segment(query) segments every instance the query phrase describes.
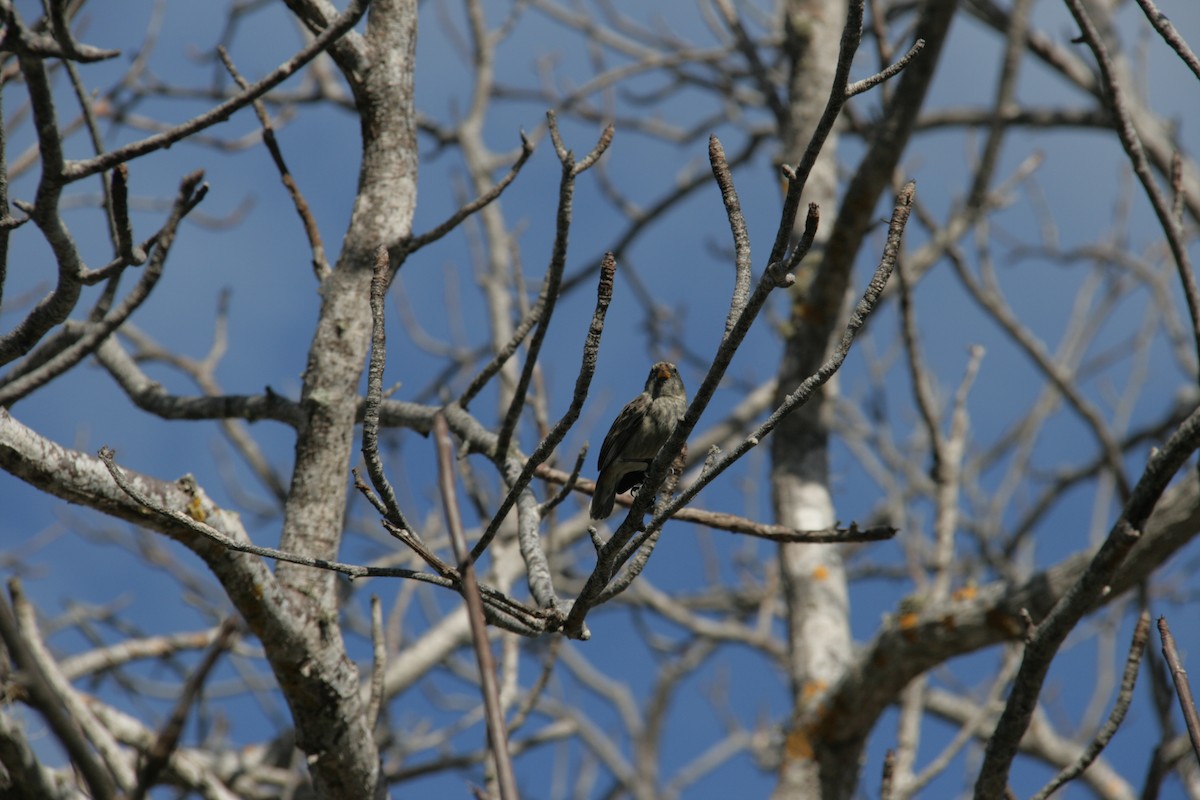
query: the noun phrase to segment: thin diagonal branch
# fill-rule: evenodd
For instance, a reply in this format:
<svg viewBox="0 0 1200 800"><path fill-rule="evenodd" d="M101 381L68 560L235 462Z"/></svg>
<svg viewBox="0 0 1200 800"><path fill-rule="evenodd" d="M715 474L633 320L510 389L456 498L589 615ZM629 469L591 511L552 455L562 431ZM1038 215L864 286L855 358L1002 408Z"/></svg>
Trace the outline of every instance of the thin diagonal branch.
<svg viewBox="0 0 1200 800"><path fill-rule="evenodd" d="M1132 167L1148 197L1173 256L1190 315L1197 355L1200 359L1200 295L1182 227L1171 211L1171 204L1157 184L1124 96L1124 90L1117 79L1112 61L1102 37L1080 0L1064 0L1081 29L1083 40L1094 53L1105 90L1105 97L1114 115L1116 132L1130 160Z"/></svg>
<svg viewBox="0 0 1200 800"><path fill-rule="evenodd" d="M1162 652L1176 688L1176 692L1190 740L1198 761L1200 761L1200 719L1187 676L1165 617L1159 617L1157 624L1162 642Z"/></svg>
<svg viewBox="0 0 1200 800"><path fill-rule="evenodd" d="M1107 721L1075 763L1064 769L1033 796L1032 800L1046 800L1063 785L1081 775L1096 759L1118 730L1132 701L1134 688L1149 634L1149 612L1143 609L1136 625L1116 701ZM1160 617L1160 626L1164 623Z"/></svg>
<svg viewBox="0 0 1200 800"><path fill-rule="evenodd" d="M733 35L737 48L749 65L757 87L762 94L766 105L770 110L778 128L783 128L788 117L788 112L768 68L763 63L757 46L750 37L730 0L716 0L716 7L726 25Z"/></svg>
<svg viewBox="0 0 1200 800"><path fill-rule="evenodd" d="M988 743L975 790L977 800L999 797L1005 790L1010 769L1022 736L1028 727L1051 662L1067 636L1086 612L1095 606L1109 589L1114 576L1129 552L1141 537L1143 528L1168 484L1200 445L1200 410L1196 410L1184 421L1158 452L1153 454L1116 523L1082 575L1036 628L1026 649L1022 664L1002 716Z"/></svg>
<svg viewBox="0 0 1200 800"><path fill-rule="evenodd" d="M362 451L369 476L386 510L385 518L394 525L416 539L420 538L402 513L394 490L385 473L378 449L378 437L380 410L383 397L382 381L386 360L386 337L384 308L389 279L389 260L387 248L382 245L377 249L370 293L370 306L372 318L372 343L368 371L368 383L362 431Z"/></svg>
<svg viewBox="0 0 1200 800"><path fill-rule="evenodd" d="M312 255L312 266L318 281L323 280L332 270L327 258L319 227L305 198L287 165L265 105L261 99L254 99L253 107L263 132L263 141L299 216L307 238ZM229 73L242 91L250 90L250 84L238 71L224 46L218 46L217 53Z"/></svg>
<svg viewBox="0 0 1200 800"><path fill-rule="evenodd" d="M919 38L901 58L884 69L867 78L847 85L845 90L848 97L852 97L867 91L897 75L918 55L925 45L925 40Z"/></svg>
<svg viewBox="0 0 1200 800"><path fill-rule="evenodd" d="M849 84L849 75L854 56L861 40L863 26L864 0L850 0L840 43L837 67L827 103L799 163L793 168L784 168L788 186L780 221L768 261L772 263L782 261L792 237L803 191L825 143L849 96L846 89Z"/></svg>
<svg viewBox="0 0 1200 800"><path fill-rule="evenodd" d="M160 731L139 770L137 784L131 796L135 800L142 800L155 784L179 745L190 708L196 701L209 675L221 656L231 646L232 641L240 626L236 617L227 617L220 625L216 636L185 684L170 716Z"/></svg>
<svg viewBox="0 0 1200 800"><path fill-rule="evenodd" d="M521 143L521 151L516 161L505 176L487 191L478 197L462 206L443 222L425 233L413 236L402 243L402 253L404 257L438 240L453 230L467 218L497 199L516 177L533 152L534 147L522 130L520 135Z"/></svg>
<svg viewBox="0 0 1200 800"><path fill-rule="evenodd" d="M1167 16L1159 10L1152 0L1137 0L1138 5L1142 8L1149 22L1194 74L1200 79L1200 60L1191 49Z"/></svg>
<svg viewBox="0 0 1200 800"><path fill-rule="evenodd" d="M440 494L452 545L462 574L461 592L466 603L474 647L477 659L489 741L495 763L501 800L519 800L508 742L507 729L500 704L493 655L488 637L479 587L476 581L474 565L469 557L457 501L453 465L453 444L445 418L439 414L434 422Z"/></svg>
<svg viewBox="0 0 1200 800"><path fill-rule="evenodd" d="M749 233L724 149L715 134L709 137L709 158L715 180L720 190L731 232L734 248L734 266L735 278L730 308L725 325L725 336L729 335L743 310L750 292L751 280L751 253ZM723 0L720 6L724 14L729 0Z"/></svg>

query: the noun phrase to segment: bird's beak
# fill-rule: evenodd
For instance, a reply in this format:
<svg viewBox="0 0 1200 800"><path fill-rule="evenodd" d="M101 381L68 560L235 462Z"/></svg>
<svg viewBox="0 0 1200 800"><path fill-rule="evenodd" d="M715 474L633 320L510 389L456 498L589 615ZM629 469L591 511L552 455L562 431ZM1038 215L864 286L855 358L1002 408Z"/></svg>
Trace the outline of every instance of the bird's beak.
<svg viewBox="0 0 1200 800"><path fill-rule="evenodd" d="M669 366L665 364L661 364L656 371L656 377L660 380L667 380L671 375L671 370Z"/></svg>

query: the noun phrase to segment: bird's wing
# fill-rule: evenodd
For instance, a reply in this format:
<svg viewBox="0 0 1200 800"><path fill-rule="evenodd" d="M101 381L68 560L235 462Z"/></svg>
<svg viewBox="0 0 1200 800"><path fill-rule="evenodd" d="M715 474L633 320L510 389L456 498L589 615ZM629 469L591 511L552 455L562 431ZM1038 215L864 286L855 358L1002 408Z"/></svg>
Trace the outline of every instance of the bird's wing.
<svg viewBox="0 0 1200 800"><path fill-rule="evenodd" d="M613 423L602 444L598 458L599 471L603 471L615 461L626 449L629 442L641 425L644 417L652 401L648 394L642 393L626 405Z"/></svg>

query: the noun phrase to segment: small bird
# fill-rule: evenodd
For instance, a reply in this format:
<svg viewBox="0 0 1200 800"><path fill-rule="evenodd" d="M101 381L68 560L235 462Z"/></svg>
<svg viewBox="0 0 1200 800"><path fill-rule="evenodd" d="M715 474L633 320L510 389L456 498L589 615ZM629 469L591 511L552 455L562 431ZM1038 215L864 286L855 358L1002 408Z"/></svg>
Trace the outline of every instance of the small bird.
<svg viewBox="0 0 1200 800"><path fill-rule="evenodd" d="M675 366L668 362L658 362L652 366L643 391L625 406L613 423L601 447L598 458L599 473L589 512L593 519L605 519L612 513L616 495L640 484L650 463L684 415L687 407L686 390Z"/></svg>

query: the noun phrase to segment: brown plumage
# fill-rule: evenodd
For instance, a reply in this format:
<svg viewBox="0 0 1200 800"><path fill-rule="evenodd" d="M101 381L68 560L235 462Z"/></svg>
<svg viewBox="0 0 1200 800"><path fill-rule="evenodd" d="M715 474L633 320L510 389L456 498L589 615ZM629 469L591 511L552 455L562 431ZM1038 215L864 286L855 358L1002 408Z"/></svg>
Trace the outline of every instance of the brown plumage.
<svg viewBox="0 0 1200 800"><path fill-rule="evenodd" d="M612 513L616 495L640 484L649 465L686 411L687 403L686 392L675 365L668 362L658 362L651 368L643 392L626 405L613 423L601 447L598 458L599 475L590 510L592 519L605 519Z"/></svg>

